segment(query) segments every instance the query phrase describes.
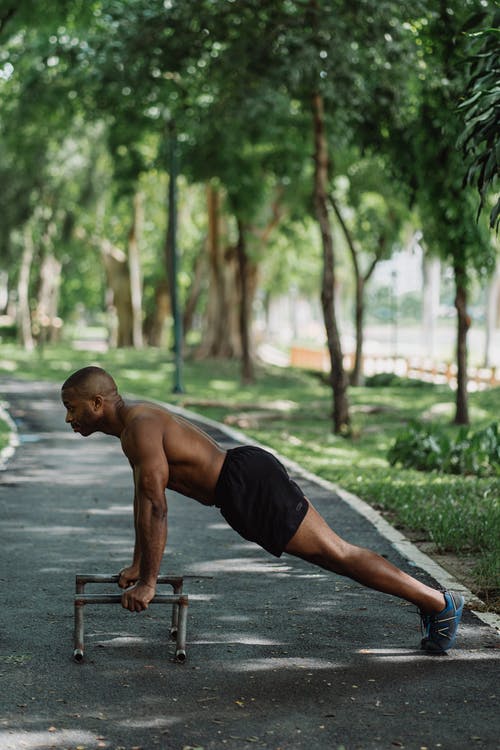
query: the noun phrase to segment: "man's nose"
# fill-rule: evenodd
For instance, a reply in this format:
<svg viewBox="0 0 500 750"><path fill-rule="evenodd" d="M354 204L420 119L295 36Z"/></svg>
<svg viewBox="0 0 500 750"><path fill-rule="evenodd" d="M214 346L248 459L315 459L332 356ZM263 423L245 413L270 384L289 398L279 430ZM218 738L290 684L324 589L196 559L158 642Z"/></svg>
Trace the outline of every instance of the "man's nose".
<svg viewBox="0 0 500 750"><path fill-rule="evenodd" d="M67 412L66 415L65 421L66 423L70 423L71 422L71 418L69 414L69 412Z"/></svg>

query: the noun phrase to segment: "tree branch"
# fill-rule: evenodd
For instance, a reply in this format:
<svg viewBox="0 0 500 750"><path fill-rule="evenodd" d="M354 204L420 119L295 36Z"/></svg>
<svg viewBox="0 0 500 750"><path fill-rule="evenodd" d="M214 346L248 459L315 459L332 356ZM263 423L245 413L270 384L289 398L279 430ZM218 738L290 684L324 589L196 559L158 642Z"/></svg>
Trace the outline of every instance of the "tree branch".
<svg viewBox="0 0 500 750"><path fill-rule="evenodd" d="M339 207L332 195L329 195L329 200L337 217L345 237L352 257L356 278L359 278L360 272L357 251L354 241L342 215Z"/></svg>
<svg viewBox="0 0 500 750"><path fill-rule="evenodd" d="M272 212L271 217L266 225L263 229L259 230L252 228L251 233L255 236L265 245L268 241L269 237L274 229L279 223L283 215L281 200L283 193L283 188L281 187L276 190L276 195L272 204Z"/></svg>
<svg viewBox="0 0 500 750"><path fill-rule="evenodd" d="M13 7L8 9L7 9L4 13L0 18L0 34L3 32L6 25L11 19L15 14L17 9Z"/></svg>
<svg viewBox="0 0 500 750"><path fill-rule="evenodd" d="M372 262L364 275L363 279L365 283L369 280L377 264L380 259L380 255L376 255L373 259Z"/></svg>

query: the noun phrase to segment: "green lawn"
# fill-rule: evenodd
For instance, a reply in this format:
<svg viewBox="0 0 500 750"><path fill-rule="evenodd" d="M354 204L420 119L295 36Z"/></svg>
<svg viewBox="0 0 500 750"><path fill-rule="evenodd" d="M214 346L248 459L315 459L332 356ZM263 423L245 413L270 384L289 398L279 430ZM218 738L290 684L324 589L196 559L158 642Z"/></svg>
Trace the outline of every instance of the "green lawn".
<svg viewBox="0 0 500 750"><path fill-rule="evenodd" d="M457 553L461 557L473 560L473 580L470 585L494 606L500 587L500 479L432 474L390 467L385 456L397 433L413 418L425 419L444 426L451 434L456 429L449 424L453 413L454 394L447 387L420 384L372 388L363 387L350 390L354 437L349 440L332 435L330 422L331 402L329 389L318 376L304 372L268 367L259 369L257 384L250 386L240 385L238 363L187 361L184 368L185 394L172 395L173 369L171 358L156 350L118 350L103 354L74 351L67 347L46 347L42 355L30 355L13 346L3 345L0 363L0 373L28 378L40 378L61 384L71 371L88 364L98 364L108 369L117 381L122 392L183 405L193 410L220 421L224 420L317 474L338 484L388 514L395 524L412 531L412 537L433 542L437 551ZM471 426L478 429L498 419L500 388L470 395Z"/></svg>
<svg viewBox="0 0 500 750"><path fill-rule="evenodd" d="M8 445L9 441L10 428L8 424L2 418L0 412L0 452Z"/></svg>

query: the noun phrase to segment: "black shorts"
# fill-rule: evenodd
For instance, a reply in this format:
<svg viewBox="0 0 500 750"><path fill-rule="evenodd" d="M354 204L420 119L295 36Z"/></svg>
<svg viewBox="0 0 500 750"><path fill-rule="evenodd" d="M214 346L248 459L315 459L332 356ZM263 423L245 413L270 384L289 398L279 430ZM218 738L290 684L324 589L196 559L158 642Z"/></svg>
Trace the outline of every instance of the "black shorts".
<svg viewBox="0 0 500 750"><path fill-rule="evenodd" d="M299 487L289 476L285 468L273 455L262 449L251 446L244 446L228 450L215 490L215 505L220 508L221 513L230 526L246 539L255 542L274 555L280 557L286 546L297 530L305 516L308 509L308 503Z"/></svg>

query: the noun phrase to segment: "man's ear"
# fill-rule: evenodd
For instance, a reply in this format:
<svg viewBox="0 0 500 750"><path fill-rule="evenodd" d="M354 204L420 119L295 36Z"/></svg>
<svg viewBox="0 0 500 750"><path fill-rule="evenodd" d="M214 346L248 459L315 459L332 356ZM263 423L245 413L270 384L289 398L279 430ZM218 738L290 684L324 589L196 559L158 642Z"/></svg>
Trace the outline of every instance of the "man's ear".
<svg viewBox="0 0 500 750"><path fill-rule="evenodd" d="M93 408L96 412L101 410L103 406L104 402L103 396L97 395L93 397Z"/></svg>

